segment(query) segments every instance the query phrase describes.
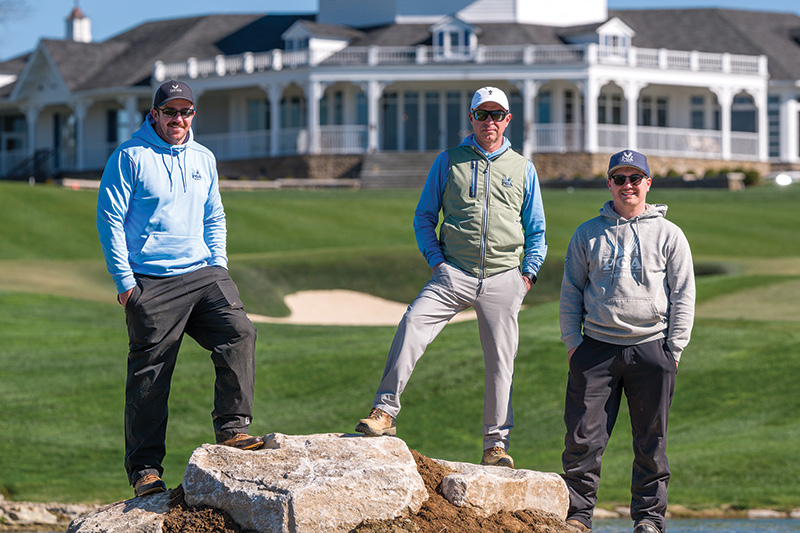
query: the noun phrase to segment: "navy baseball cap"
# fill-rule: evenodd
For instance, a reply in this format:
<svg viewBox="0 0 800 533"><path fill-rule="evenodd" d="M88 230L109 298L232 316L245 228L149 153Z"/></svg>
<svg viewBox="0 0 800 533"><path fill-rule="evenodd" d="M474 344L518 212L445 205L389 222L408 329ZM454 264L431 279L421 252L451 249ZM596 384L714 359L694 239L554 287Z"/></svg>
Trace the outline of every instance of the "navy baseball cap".
<svg viewBox="0 0 800 533"><path fill-rule="evenodd" d="M643 172L645 176L650 177L650 171L646 156L638 152L631 150L623 150L611 156L607 175L611 176L614 171L623 167L633 167Z"/></svg>
<svg viewBox="0 0 800 533"><path fill-rule="evenodd" d="M195 104L192 92L188 85L180 81L170 80L171 81L164 82L155 92L153 103L153 107L160 107L170 101L180 99L187 100L193 105Z"/></svg>

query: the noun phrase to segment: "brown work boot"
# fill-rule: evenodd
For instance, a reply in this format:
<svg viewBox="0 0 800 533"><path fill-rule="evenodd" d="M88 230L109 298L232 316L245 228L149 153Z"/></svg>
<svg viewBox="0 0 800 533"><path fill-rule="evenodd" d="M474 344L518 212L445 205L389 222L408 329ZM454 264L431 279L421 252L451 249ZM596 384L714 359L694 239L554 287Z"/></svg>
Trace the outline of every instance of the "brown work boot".
<svg viewBox="0 0 800 533"><path fill-rule="evenodd" d="M136 481L134 487L135 497L139 497L166 491L166 485L158 475L154 474L147 474Z"/></svg>
<svg viewBox="0 0 800 533"><path fill-rule="evenodd" d="M485 450L480 464L486 466L500 466L514 469L513 459L506 452L502 447L493 447Z"/></svg>
<svg viewBox="0 0 800 533"><path fill-rule="evenodd" d="M251 436L246 433L240 433L222 442L218 442L218 444L235 448L242 450L255 450L261 448L264 444L263 438L259 436Z"/></svg>
<svg viewBox="0 0 800 533"><path fill-rule="evenodd" d="M591 532L592 530L587 526L575 518L566 520L567 525L571 527L574 531L578 532L583 533Z"/></svg>
<svg viewBox="0 0 800 533"><path fill-rule="evenodd" d="M372 408L367 418L361 419L355 429L356 432L362 433L366 436L380 436L385 435L396 436L396 427L394 418L382 410L377 408Z"/></svg>

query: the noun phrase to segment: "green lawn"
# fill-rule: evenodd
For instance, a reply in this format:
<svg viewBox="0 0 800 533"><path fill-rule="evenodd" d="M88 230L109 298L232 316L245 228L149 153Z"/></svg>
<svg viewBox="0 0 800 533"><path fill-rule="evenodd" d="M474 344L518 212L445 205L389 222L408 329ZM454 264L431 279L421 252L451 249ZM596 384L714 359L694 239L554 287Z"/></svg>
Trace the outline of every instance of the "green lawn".
<svg viewBox="0 0 800 533"><path fill-rule="evenodd" d="M657 180L648 199L669 205L668 218L682 226L693 248L698 273L698 315L692 340L682 359L670 425L671 503L697 507L718 506L800 508L800 467L794 459L800 446L800 401L796 381L800 371L800 218L800 188L758 188L736 193L720 190L659 190ZM0 382L0 493L17 500L107 503L132 496L124 475L122 420L127 335L123 315L102 260L94 225L96 193L0 182L0 364L4 370ZM411 301L430 273L416 248L411 223L417 191L271 191L222 193L228 216L230 269L249 312L285 316L284 295L303 289L353 289L401 302ZM356 420L367 413L394 331L394 327L328 327L258 324L256 403L253 432L298 434L353 431ZM521 345L516 367L514 404L516 421L511 450L518 467L559 472L564 430L562 416L567 357L559 339L557 300L565 247L576 226L599 211L608 191L543 190L550 248L546 264L521 316ZM483 367L475 322L451 323L428 349L404 394L398 434L409 446L433 458L477 462L480 456ZM192 449L213 438L210 420L213 371L208 355L189 338L184 343L171 394L165 480L170 488L178 484ZM627 504L631 460L630 429L623 412L605 457L599 504Z"/></svg>

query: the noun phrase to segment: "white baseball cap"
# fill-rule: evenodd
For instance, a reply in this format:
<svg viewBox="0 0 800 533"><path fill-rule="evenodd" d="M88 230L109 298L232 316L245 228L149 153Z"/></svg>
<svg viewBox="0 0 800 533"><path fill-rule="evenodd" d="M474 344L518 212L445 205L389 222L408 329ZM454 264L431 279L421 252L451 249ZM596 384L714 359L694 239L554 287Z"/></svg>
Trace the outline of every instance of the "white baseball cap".
<svg viewBox="0 0 800 533"><path fill-rule="evenodd" d="M471 110L475 110L482 104L488 102L494 102L502 106L504 110L509 111L509 103L506 94L501 90L495 87L488 86L480 88L476 91L472 99L471 106Z"/></svg>

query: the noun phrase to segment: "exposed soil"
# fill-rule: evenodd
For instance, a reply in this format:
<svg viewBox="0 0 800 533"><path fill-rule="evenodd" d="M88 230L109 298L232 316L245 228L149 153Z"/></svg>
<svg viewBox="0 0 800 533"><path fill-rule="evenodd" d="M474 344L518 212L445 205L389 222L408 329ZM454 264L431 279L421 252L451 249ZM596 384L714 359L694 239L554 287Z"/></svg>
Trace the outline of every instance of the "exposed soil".
<svg viewBox="0 0 800 533"><path fill-rule="evenodd" d="M447 501L440 492L441 481L449 473L448 469L415 451L411 451L430 497L415 515L389 520L366 520L353 529L350 533L542 533L569 533L573 531L559 518L549 514L528 510L509 512L503 511L487 517L480 517L472 509L456 507ZM161 529L165 533L255 533L250 530L240 528L225 512L207 507L188 507L184 500L182 486L173 491L171 508Z"/></svg>

